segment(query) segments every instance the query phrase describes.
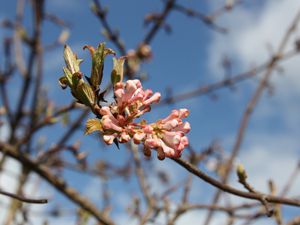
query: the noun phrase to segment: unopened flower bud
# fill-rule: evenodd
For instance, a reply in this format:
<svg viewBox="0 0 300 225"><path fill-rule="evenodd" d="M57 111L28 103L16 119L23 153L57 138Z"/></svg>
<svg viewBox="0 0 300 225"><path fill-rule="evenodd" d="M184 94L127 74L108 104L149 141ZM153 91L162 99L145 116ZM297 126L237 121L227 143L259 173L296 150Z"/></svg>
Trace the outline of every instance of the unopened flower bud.
<svg viewBox="0 0 300 225"><path fill-rule="evenodd" d="M160 160L164 160L165 158L165 154L162 148L158 148L157 151L157 158Z"/></svg>
<svg viewBox="0 0 300 225"><path fill-rule="evenodd" d="M148 60L151 59L152 55L152 51L150 46L146 44L143 44L139 46L138 51L138 56L142 59Z"/></svg>
<svg viewBox="0 0 300 225"><path fill-rule="evenodd" d="M243 181L247 179L247 175L243 165L242 164L238 164L236 169L237 175L240 181Z"/></svg>
<svg viewBox="0 0 300 225"><path fill-rule="evenodd" d="M151 149L146 147L144 147L144 151L143 151L145 156L147 157L151 157Z"/></svg>

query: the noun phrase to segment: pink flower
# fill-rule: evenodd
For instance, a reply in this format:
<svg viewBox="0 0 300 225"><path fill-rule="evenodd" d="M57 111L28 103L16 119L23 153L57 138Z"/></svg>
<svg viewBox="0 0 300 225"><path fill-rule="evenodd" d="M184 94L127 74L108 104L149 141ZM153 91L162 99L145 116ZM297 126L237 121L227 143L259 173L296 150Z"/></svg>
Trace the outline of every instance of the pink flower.
<svg viewBox="0 0 300 225"><path fill-rule="evenodd" d="M114 91L116 103L109 106L105 106L100 109L100 113L102 117L101 121L103 133L103 139L106 144L112 144L115 139L120 143L125 143L132 139L136 145L137 144L144 143L144 153L147 157L151 155L151 149L156 149L158 158L162 160L166 157L177 158L181 156L182 152L189 142L186 134L191 130L190 123L181 121L189 115L189 111L186 109L173 110L169 116L154 123L148 124L143 120L137 123L133 121L152 108L149 106L153 103L159 102L161 94L157 92L153 94L151 89L144 90L139 80L129 80L125 83L120 82L115 84Z"/></svg>
<svg viewBox="0 0 300 225"><path fill-rule="evenodd" d="M166 131L163 133L163 137L162 140L169 146L174 149L179 150L177 151L182 151L188 144L188 140L186 136L184 136L184 133L179 131L175 131L169 132L171 131Z"/></svg>
<svg viewBox="0 0 300 225"><path fill-rule="evenodd" d="M140 116L151 109L150 104L159 102L161 94L157 92L153 94L152 90L148 89L144 90L139 80L128 80L125 84L120 82L115 84L114 89L114 93L116 98L116 102L118 109L118 113L121 114L126 113L126 116L131 119L136 118Z"/></svg>
<svg viewBox="0 0 300 225"><path fill-rule="evenodd" d="M136 132L133 137L133 138L135 144L140 144L142 141L146 136L146 134L142 132Z"/></svg>
<svg viewBox="0 0 300 225"><path fill-rule="evenodd" d="M145 149L157 149L159 158L162 159L165 157L177 158L180 157L183 150L188 144L188 138L184 135L190 131L190 124L187 122L183 122L182 119L188 116L189 112L187 109L181 109L179 110L173 110L171 114L167 117L150 125L154 128L151 132L145 132L145 138L144 145Z"/></svg>
<svg viewBox="0 0 300 225"><path fill-rule="evenodd" d="M179 129L183 126L185 127L185 133L189 132L190 128L189 123L186 122L185 125L182 121L182 119L187 117L189 115L189 111L186 109L182 109L178 110L172 110L171 114L167 117L159 122L164 129L168 130L172 129L176 127Z"/></svg>
<svg viewBox="0 0 300 225"><path fill-rule="evenodd" d="M160 121L158 121L158 126L162 128L162 140L164 143L164 145L162 145L164 152L167 157L180 157L181 153L186 146L188 146L189 142L187 137L184 135L189 132L191 128L189 123L187 122L183 122L182 119L187 117L189 115L189 111L186 109L181 109L179 110L173 110L169 116L164 119ZM172 150L168 149L170 148L174 150Z"/></svg>
<svg viewBox="0 0 300 225"><path fill-rule="evenodd" d="M115 133L116 134L106 135L104 133L103 138L104 142L109 145L111 145L112 144L114 139L117 138L117 134Z"/></svg>
<svg viewBox="0 0 300 225"><path fill-rule="evenodd" d="M100 111L101 115L103 116L101 122L102 120L102 126L104 130L113 130L118 132L122 132L123 130L121 126L120 125L119 120L116 119L112 114L109 108L109 107L104 106L106 107L102 107Z"/></svg>

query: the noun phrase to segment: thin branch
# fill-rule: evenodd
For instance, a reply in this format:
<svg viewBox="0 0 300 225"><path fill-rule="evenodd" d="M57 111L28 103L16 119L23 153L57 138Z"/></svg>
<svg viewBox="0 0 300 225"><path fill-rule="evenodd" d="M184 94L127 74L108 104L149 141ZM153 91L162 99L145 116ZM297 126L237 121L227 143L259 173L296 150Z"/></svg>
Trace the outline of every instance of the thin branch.
<svg viewBox="0 0 300 225"><path fill-rule="evenodd" d="M94 6L94 11L95 15L99 18L102 24L108 35L109 40L111 40L116 46L122 55L126 55L126 49L118 34L119 33L114 32L110 25L109 24L106 17L106 12L103 8L99 0L93 0Z"/></svg>
<svg viewBox="0 0 300 225"><path fill-rule="evenodd" d="M268 202L275 203L279 203L287 205L300 207L300 200L284 198L282 197L278 197L274 196L248 192L244 192L227 185L209 176L193 165L188 162L181 159L171 159L193 174L206 182L219 189L222 191L241 197L249 199L261 201L262 197L263 198Z"/></svg>
<svg viewBox="0 0 300 225"><path fill-rule="evenodd" d="M22 196L17 195L6 191L4 191L0 189L0 195L2 195L7 196L20 201L22 202L34 204L44 204L48 203L48 200L46 199L35 199L29 198Z"/></svg>
<svg viewBox="0 0 300 225"><path fill-rule="evenodd" d="M236 7L244 2L244 0L234 0L232 1L227 1L222 7L218 9L212 13L211 12L210 16L214 21L217 17L221 17L220 16L231 11ZM227 2L228 2L230 3L228 4Z"/></svg>
<svg viewBox="0 0 300 225"><path fill-rule="evenodd" d="M32 47L33 48L35 49L36 55L36 66L35 83L33 89L33 93L31 105L30 120L29 125L30 129L35 126L36 123L38 118L37 111L38 104L39 98L41 91L43 75L43 52L41 40L41 25L43 17L44 11L44 0L36 0L32 2L34 15L34 43Z"/></svg>
<svg viewBox="0 0 300 225"><path fill-rule="evenodd" d="M187 8L177 3L175 4L174 5L174 9L190 17L196 18L200 20L210 28L218 32L223 33L227 33L228 31L227 29L223 27L216 24L215 21L215 17L209 16L202 13L194 10L190 8Z"/></svg>
<svg viewBox="0 0 300 225"><path fill-rule="evenodd" d="M162 12L159 17L155 22L155 23L146 35L143 41L144 44L150 44L150 43L158 31L164 23L164 22L169 14L173 8L176 1L177 0L168 0L165 4L165 6Z"/></svg>
<svg viewBox="0 0 300 225"><path fill-rule="evenodd" d="M4 105L7 117L10 124L11 124L13 120L13 116L11 108L7 90L6 88L8 79L10 78L14 71L14 66L12 66L11 61L11 48L12 46L11 39L7 38L8 39L5 39L3 43L5 51L5 61L6 61L4 70L2 71L0 71L0 94L2 101L3 105Z"/></svg>

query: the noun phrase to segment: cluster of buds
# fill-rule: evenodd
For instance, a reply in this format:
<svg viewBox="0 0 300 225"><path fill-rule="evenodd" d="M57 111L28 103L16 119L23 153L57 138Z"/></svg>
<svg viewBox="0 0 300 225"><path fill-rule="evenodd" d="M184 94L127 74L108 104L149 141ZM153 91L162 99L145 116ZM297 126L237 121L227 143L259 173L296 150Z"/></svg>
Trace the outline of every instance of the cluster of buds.
<svg viewBox="0 0 300 225"><path fill-rule="evenodd" d="M144 90L139 80L128 80L123 83L123 66L125 58L113 59L114 66L111 75L111 81L113 86L115 101L106 107L100 104L103 99L103 95L99 94L99 87L93 84L100 85L99 80L95 74L103 70L103 60L105 56L104 52L111 53L110 49L106 50L101 43L101 55L98 47L95 51L92 47L88 46L92 56L93 61L93 65L102 65L95 73L96 66L92 68L92 73L91 78L87 78L88 83L84 82L81 75L79 83L89 86L90 92L88 96L92 97L93 101L85 101L86 93L77 88L74 89L73 83L69 83L68 79L71 63L65 58L67 66L64 70L68 70L64 77L60 79L61 84L65 86L69 86L74 97L80 102L90 107L97 118L89 119L86 124L86 129L85 133L88 134L98 130L101 134L105 143L110 145L114 143L116 144L128 142L132 140L135 144L143 144L144 148L144 154L149 157L153 149L157 151L158 158L162 160L166 157L176 158L180 157L183 150L188 144L188 139L186 136L190 129L190 123L181 121L189 115L188 109L173 110L170 115L153 123L148 123L144 120L137 121L143 114L151 110L151 104L159 102L161 96L159 92L154 93L149 89ZM78 79L79 68L75 68L71 77ZM94 54L98 51L102 63L97 62L99 59ZM73 55L76 62L80 62L74 54L69 52L67 55ZM65 51L71 51L68 46ZM93 82L93 80L97 80L97 83Z"/></svg>

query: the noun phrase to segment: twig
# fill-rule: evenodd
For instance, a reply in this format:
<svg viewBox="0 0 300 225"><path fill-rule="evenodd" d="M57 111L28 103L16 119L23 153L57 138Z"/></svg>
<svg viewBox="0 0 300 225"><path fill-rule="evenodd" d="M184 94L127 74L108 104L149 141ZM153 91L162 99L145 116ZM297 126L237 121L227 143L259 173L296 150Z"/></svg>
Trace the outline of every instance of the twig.
<svg viewBox="0 0 300 225"><path fill-rule="evenodd" d="M142 43L146 44L150 44L150 43L158 31L164 23L164 22L169 14L173 8L176 1L177 0L168 0L165 4L165 6L162 12L159 17L155 22L155 23L146 35Z"/></svg>
<svg viewBox="0 0 300 225"><path fill-rule="evenodd" d="M232 3L230 4L225 4L220 8L215 11L216 12L211 13L210 17L215 20L216 18L221 16L223 14L227 12L229 12L234 8L242 3L243 3L244 0L235 0L230 2L233 2L233 5Z"/></svg>
<svg viewBox="0 0 300 225"><path fill-rule="evenodd" d="M219 189L222 191L241 197L249 199L261 201L262 197L268 202L275 203L279 203L287 205L300 207L300 201L298 200L279 197L269 195L257 194L259 193L244 192L227 185L209 176L193 165L188 162L181 159L171 159L193 174L206 182Z"/></svg>
<svg viewBox="0 0 300 225"><path fill-rule="evenodd" d="M34 29L32 43L31 47L33 51L34 51L36 55L36 59L35 61L36 65L35 72L35 76L31 76L34 78L33 94L31 102L29 121L28 125L29 127L29 133L31 133L31 135L35 135L31 132L30 131L32 127L34 127L37 122L38 118L38 112L37 112L39 104L39 97L41 93L43 74L43 52L41 40L41 27L42 21L44 17L44 0L36 0L32 2L32 6L34 14L34 19L33 23ZM30 141L26 144L28 145L27 150L28 152L30 149L31 142ZM33 138L29 139L32 140Z"/></svg>
<svg viewBox="0 0 300 225"><path fill-rule="evenodd" d="M177 3L175 4L174 5L174 9L188 16L199 19L210 28L211 28L216 31L222 33L226 33L229 31L225 28L220 26L215 23L215 17L209 16L202 13L194 10L190 8L187 8Z"/></svg>
<svg viewBox="0 0 300 225"><path fill-rule="evenodd" d="M93 0L95 8L94 7L94 12L96 15L100 20L103 26L107 32L108 33L108 37L116 46L122 55L126 56L126 49L118 34L117 33L113 31L106 18L106 13L104 9L103 9L99 0Z"/></svg>
<svg viewBox="0 0 300 225"><path fill-rule="evenodd" d="M5 57L6 61L4 70L2 71L0 71L0 94L3 104L5 108L6 113L9 123L12 123L13 119L13 116L10 104L6 87L6 83L13 73L14 72L14 68L11 63L11 48L12 46L11 39L6 38L8 39L4 40L3 46L5 50Z"/></svg>
<svg viewBox="0 0 300 225"><path fill-rule="evenodd" d="M242 165L238 165L237 169L238 181L240 183L251 193L255 193L260 194L248 183L247 178L248 176L243 166ZM265 208L267 214L270 218L273 215L274 211L273 209L269 209L269 207L268 203L265 198L265 195L263 194L260 195L262 196L260 200L262 204Z"/></svg>
<svg viewBox="0 0 300 225"><path fill-rule="evenodd" d="M8 192L4 191L0 189L0 194L3 195L13 198L22 202L34 204L44 204L48 203L48 200L46 199L33 199L21 196Z"/></svg>

